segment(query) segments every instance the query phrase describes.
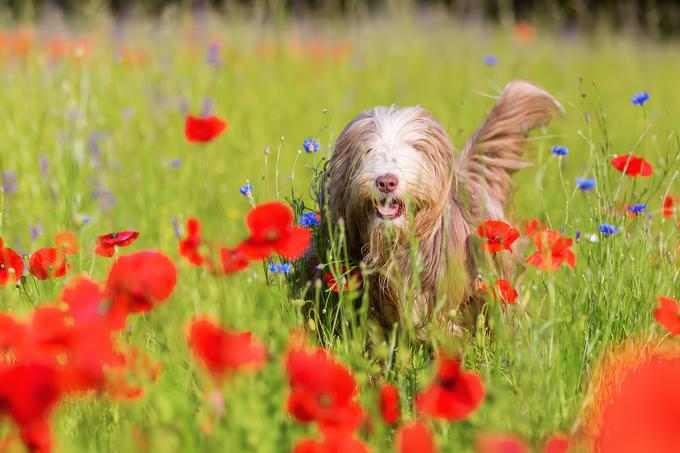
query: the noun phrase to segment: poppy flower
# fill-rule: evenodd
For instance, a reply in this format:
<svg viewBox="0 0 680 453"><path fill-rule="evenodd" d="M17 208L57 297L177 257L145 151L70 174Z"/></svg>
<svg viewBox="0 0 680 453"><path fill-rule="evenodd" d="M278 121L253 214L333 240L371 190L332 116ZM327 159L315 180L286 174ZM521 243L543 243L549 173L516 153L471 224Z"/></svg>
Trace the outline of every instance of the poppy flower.
<svg viewBox="0 0 680 453"><path fill-rule="evenodd" d="M227 275L246 269L248 267L249 263L248 257L241 246L237 246L236 248L221 247L220 252L220 259L222 267L222 272Z"/></svg>
<svg viewBox="0 0 680 453"><path fill-rule="evenodd" d="M575 267L576 261L576 257L574 253L570 248L573 242L571 238L564 238L560 232L552 230L545 230L531 236L538 250L525 261L529 264L538 267L543 270L553 271L559 269L564 261L571 268Z"/></svg>
<svg viewBox="0 0 680 453"><path fill-rule="evenodd" d="M70 271L72 266L67 262L64 254L53 247L46 247L36 251L31 255L29 263L29 272L39 280L45 280L51 278L56 278L65 276Z"/></svg>
<svg viewBox="0 0 680 453"><path fill-rule="evenodd" d="M399 418L400 414L399 396L397 388L390 384L384 384L380 390L380 410L381 416L385 422L390 425L394 425Z"/></svg>
<svg viewBox="0 0 680 453"><path fill-rule="evenodd" d="M0 411L9 415L19 428L20 434L23 442L30 451L41 452L49 451L51 437L48 418L51 411L58 401L61 395L57 382L57 374L54 368L37 364L24 364L7 367L0 372Z"/></svg>
<svg viewBox="0 0 680 453"><path fill-rule="evenodd" d="M115 261L110 269L106 284L106 294L110 301L110 314L117 328L123 328L128 313L137 313L150 311L156 304L163 302L169 298L177 281L177 274L175 266L171 259L159 252L153 251L145 251L121 257Z"/></svg>
<svg viewBox="0 0 680 453"><path fill-rule="evenodd" d="M536 219L532 219L525 222L524 227L524 231L526 235L530 236L546 229L548 229L546 225Z"/></svg>
<svg viewBox="0 0 680 453"><path fill-rule="evenodd" d="M125 247L131 245L138 237L140 233L133 231L122 231L118 232L115 232L100 236L96 240L96 245L95 254L105 257L112 257L115 253L117 247Z"/></svg>
<svg viewBox="0 0 680 453"><path fill-rule="evenodd" d="M522 440L516 437L509 435L487 435L489 434L478 437L476 444L476 453L528 453L531 451Z"/></svg>
<svg viewBox="0 0 680 453"><path fill-rule="evenodd" d="M200 266L204 263L204 259L199 250L201 243L201 234L200 236L201 227L200 222L194 218L187 219L187 234L186 238L182 239L179 246L180 250L180 255L187 259L192 264L196 266Z"/></svg>
<svg viewBox="0 0 680 453"><path fill-rule="evenodd" d="M663 205L662 212L663 217L668 218L673 217L676 209L675 205L676 205L678 200L672 195L667 195L664 199Z"/></svg>
<svg viewBox="0 0 680 453"><path fill-rule="evenodd" d="M195 356L201 361L214 377L221 378L227 373L248 366L257 367L265 363L267 355L264 345L249 332L234 332L228 331L205 319L200 319L193 322L190 329L189 343Z"/></svg>
<svg viewBox="0 0 680 453"><path fill-rule="evenodd" d="M259 260L266 258L272 253L276 253L288 259L295 259L301 257L307 249L311 241L311 234L307 228L295 226L292 212L290 208L279 202L269 202L257 206L249 212L246 221L251 234L249 238L241 244L242 249L250 259Z"/></svg>
<svg viewBox="0 0 680 453"><path fill-rule="evenodd" d="M611 162L611 165L619 171L633 177L641 176L646 177L652 175L653 171L652 165L648 161L641 157L635 156L631 154L625 154L614 158Z"/></svg>
<svg viewBox="0 0 680 453"><path fill-rule="evenodd" d="M323 428L332 428L351 432L359 427L363 418L363 410L355 400L357 396L357 384L350 372L343 366L330 357L327 352L322 349L307 351L303 349L289 351L287 356L286 365L291 390L287 403L288 412L297 420L304 423L317 422Z"/></svg>
<svg viewBox="0 0 680 453"><path fill-rule="evenodd" d="M66 303L68 308L67 312L75 321L86 321L101 318L105 313L102 306L105 299L106 295L102 287L95 281L83 275L79 275L70 279L66 284L61 295L61 300Z"/></svg>
<svg viewBox="0 0 680 453"><path fill-rule="evenodd" d="M350 433L339 431L326 431L322 440L306 439L298 443L293 449L293 453L368 453L368 449L365 444Z"/></svg>
<svg viewBox="0 0 680 453"><path fill-rule="evenodd" d="M348 272L346 267L343 266L341 270L341 276L337 281L332 272L327 273L323 275L323 279L325 280L328 287L331 291L338 293L342 291L352 291L360 288L363 284L363 278L360 269L355 268Z"/></svg>
<svg viewBox="0 0 680 453"><path fill-rule="evenodd" d="M680 334L680 309L676 300L672 298L664 296L658 297L659 307L654 312L654 316L658 323L669 331L671 335L676 335Z"/></svg>
<svg viewBox="0 0 680 453"><path fill-rule="evenodd" d="M413 421L401 427L397 432L395 438L395 449L397 453L434 453L436 450L432 436L428 428L421 421Z"/></svg>
<svg viewBox="0 0 680 453"><path fill-rule="evenodd" d="M514 228L510 225L501 221L488 220L477 227L477 235L488 240L481 244L482 249L490 253L496 253L502 250L508 250L512 252L511 245L518 239L520 235L519 231Z"/></svg>
<svg viewBox="0 0 680 453"><path fill-rule="evenodd" d="M19 281L23 274L24 270L24 263L20 256L12 249L4 246L2 238L0 236L0 286L3 286L9 283L10 281L14 282Z"/></svg>
<svg viewBox="0 0 680 453"><path fill-rule="evenodd" d="M215 139L227 129L228 125L225 121L215 116L201 117L196 117L188 115L185 120L185 137L189 142L198 143L206 143Z"/></svg>
<svg viewBox="0 0 680 453"><path fill-rule="evenodd" d="M55 235L55 245L58 250L65 254L69 254L73 255L78 253L78 243L75 237L72 232L66 231L61 231Z"/></svg>
<svg viewBox="0 0 680 453"><path fill-rule="evenodd" d="M484 389L480 378L474 373L462 370L459 360L448 356L440 351L439 358L439 364L436 376L430 386L416 396L415 404L418 412L437 418L449 420L462 420L468 417L481 403L484 397Z"/></svg>
<svg viewBox="0 0 680 453"><path fill-rule="evenodd" d="M36 453L47 453L52 451L52 441L51 428L48 419L42 419L30 424L24 425L20 427L20 436L22 441L28 450L28 451Z"/></svg>
<svg viewBox="0 0 680 453"><path fill-rule="evenodd" d="M503 279L499 279L494 282L494 289L492 293L494 300L497 300L497 295L495 289L497 289L500 295L501 302L507 304L514 304L518 298L518 292L508 281Z"/></svg>
<svg viewBox="0 0 680 453"><path fill-rule="evenodd" d="M587 431L592 437L582 451L613 452L676 452L680 443L680 431L677 427L677 422L680 418L680 358L677 351L667 344L665 351L663 345L652 352L647 352L649 343L635 348L630 356L617 353L605 365L600 374L602 378L598 386L594 386L594 396L593 403L597 404L584 420Z"/></svg>
<svg viewBox="0 0 680 453"><path fill-rule="evenodd" d="M566 435L558 433L559 434L555 434L548 439L544 445L543 449L543 453L566 453L569 449L571 444L569 439Z"/></svg>

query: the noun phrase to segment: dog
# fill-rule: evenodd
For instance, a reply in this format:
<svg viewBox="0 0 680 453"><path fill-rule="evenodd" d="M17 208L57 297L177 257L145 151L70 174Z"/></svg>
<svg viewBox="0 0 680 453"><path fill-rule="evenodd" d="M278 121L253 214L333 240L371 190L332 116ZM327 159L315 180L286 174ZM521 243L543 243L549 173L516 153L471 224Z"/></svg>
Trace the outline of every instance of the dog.
<svg viewBox="0 0 680 453"><path fill-rule="evenodd" d="M471 241L474 230L484 219L505 220L504 210L510 199L513 187L512 173L531 165L521 159L530 130L546 124L564 109L554 97L533 83L519 80L509 83L484 121L468 140L458 155L444 127L422 107L378 107L362 112L346 126L339 136L323 176L325 196L322 202L333 225L343 224L349 258L356 263L363 263L368 271L366 281L369 293L369 312L372 319L387 330L404 321L409 313L420 338L427 324L442 325L449 334L468 330L475 321L477 311L465 307L478 307L477 252ZM514 267L511 258L498 258L497 268L500 275L509 275Z"/></svg>

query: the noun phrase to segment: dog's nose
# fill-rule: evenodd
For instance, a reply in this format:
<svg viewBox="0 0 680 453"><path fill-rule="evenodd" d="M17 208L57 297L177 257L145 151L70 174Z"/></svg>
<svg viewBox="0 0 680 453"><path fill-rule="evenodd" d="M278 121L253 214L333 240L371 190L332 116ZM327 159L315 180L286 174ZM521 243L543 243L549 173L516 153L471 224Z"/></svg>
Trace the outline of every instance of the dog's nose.
<svg viewBox="0 0 680 453"><path fill-rule="evenodd" d="M383 193L390 193L395 191L399 183L399 178L395 175L391 173L388 173L381 176L377 177L375 183L379 191Z"/></svg>

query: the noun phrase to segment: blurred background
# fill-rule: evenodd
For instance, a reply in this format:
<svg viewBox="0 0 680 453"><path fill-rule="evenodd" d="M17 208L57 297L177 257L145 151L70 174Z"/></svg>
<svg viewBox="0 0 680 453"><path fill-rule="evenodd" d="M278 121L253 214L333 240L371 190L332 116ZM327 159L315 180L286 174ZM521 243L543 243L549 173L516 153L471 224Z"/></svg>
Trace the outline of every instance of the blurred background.
<svg viewBox="0 0 680 453"><path fill-rule="evenodd" d="M30 20L60 11L74 18L85 18L107 11L122 16L133 14L161 14L168 9L192 10L213 9L225 14L254 16L263 20L279 20L290 17L362 17L378 14L417 10L423 11L432 10L444 12L462 20L480 20L495 23L507 23L515 21L535 21L551 26L571 29L592 30L598 27L642 31L656 37L667 37L677 34L680 23L680 3L676 0L443 0L107 0L1 0L0 7L5 20L16 19Z"/></svg>

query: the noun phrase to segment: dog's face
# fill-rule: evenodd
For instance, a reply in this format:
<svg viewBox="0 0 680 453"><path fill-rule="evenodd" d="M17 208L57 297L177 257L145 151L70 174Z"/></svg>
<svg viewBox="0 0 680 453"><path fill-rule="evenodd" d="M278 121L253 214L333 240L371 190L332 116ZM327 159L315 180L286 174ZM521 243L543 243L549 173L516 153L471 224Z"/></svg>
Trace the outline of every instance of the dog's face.
<svg viewBox="0 0 680 453"><path fill-rule="evenodd" d="M422 108L414 107L399 109L378 107L362 113L346 127L339 137L328 170L330 178L330 204L335 217L344 217L348 225L359 225L357 233L361 236L361 241L365 244L376 231L387 228L402 232L408 232L411 225L417 236L419 228L440 218L451 186L452 158L452 145L443 127Z"/></svg>

